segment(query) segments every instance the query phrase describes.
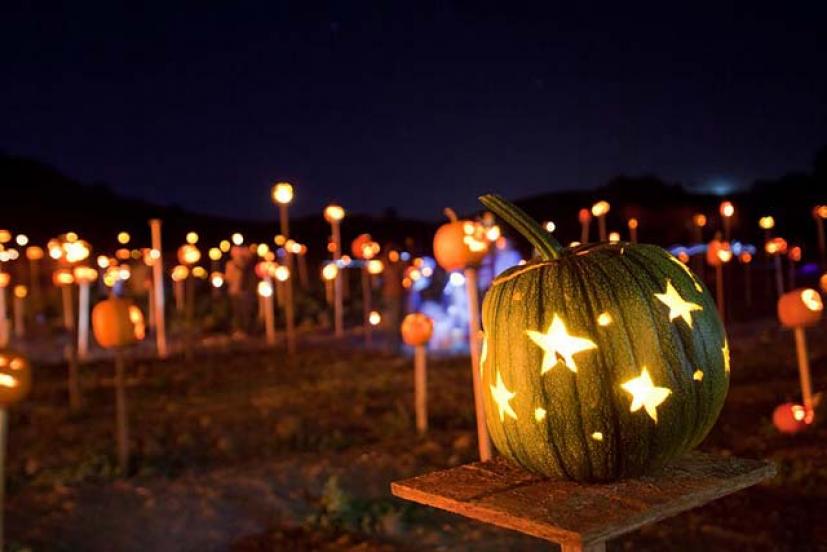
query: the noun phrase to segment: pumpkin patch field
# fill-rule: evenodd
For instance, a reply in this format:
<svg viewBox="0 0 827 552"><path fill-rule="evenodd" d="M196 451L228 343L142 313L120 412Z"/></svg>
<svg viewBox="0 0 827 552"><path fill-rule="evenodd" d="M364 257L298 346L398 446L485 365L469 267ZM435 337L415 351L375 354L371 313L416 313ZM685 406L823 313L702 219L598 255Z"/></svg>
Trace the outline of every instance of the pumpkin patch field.
<svg viewBox="0 0 827 552"><path fill-rule="evenodd" d="M547 550L545 542L393 499L388 491L390 481L476 460L471 378L466 357L435 357L429 362L429 431L422 437L415 432L412 358L340 343L302 349L292 358L253 339L209 350L197 349L193 359L142 360L139 351L127 361L126 387L129 398L131 472L128 478L116 477L112 362L96 360L82 366L80 376L84 408L74 415L64 406L66 364L38 362L30 398L11 411L7 462L6 537L8 550L404 550ZM778 464L778 477L766 483L610 542L609 550L725 549L730 550L805 550L827 538L822 516L827 509L827 428L817 423L799 436L780 435L771 424L774 406L798 397L791 334L769 320L729 327L732 367L730 387L720 418L700 448L726 455L771 459ZM823 325L809 330L814 389L827 386L827 334Z"/></svg>

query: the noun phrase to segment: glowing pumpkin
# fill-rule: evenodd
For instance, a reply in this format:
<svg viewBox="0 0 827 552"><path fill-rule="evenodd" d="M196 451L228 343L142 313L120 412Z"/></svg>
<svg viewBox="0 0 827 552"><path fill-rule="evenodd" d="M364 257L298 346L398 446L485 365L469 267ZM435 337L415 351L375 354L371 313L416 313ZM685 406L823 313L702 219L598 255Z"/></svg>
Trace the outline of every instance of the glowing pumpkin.
<svg viewBox="0 0 827 552"><path fill-rule="evenodd" d="M727 262L731 259L732 255L731 249L729 243L718 239L714 239L708 244L706 254L706 259L709 266L717 266Z"/></svg>
<svg viewBox="0 0 827 552"><path fill-rule="evenodd" d="M814 421L814 412L805 408L804 406L792 403L787 403L777 406L773 413L773 423L780 432L791 434L797 433L807 428Z"/></svg>
<svg viewBox="0 0 827 552"><path fill-rule="evenodd" d="M801 327L814 325L821 319L823 312L823 305L820 294L815 290L810 288L801 288L786 293L780 297L777 306L778 317L782 325L789 327Z"/></svg>
<svg viewBox="0 0 827 552"><path fill-rule="evenodd" d="M664 465L698 445L712 428L724 403L729 383L729 354L725 333L712 298L698 278L682 263L657 246L622 243L581 245L565 249L523 212L498 196L483 196L481 202L527 238L542 258L507 270L495 279L483 302L484 335L480 369L487 424L495 446L504 455L529 470L546 476L583 481L607 481L643 474Z"/></svg>
<svg viewBox="0 0 827 552"><path fill-rule="evenodd" d="M352 241L351 250L354 257L361 260L368 260L373 258L380 252L380 247L378 243L373 240L370 234L361 234Z"/></svg>
<svg viewBox="0 0 827 552"><path fill-rule="evenodd" d="M433 330L433 320L426 315L421 313L411 313L404 318L401 327L401 333L404 343L412 347L426 345L432 336Z"/></svg>
<svg viewBox="0 0 827 552"><path fill-rule="evenodd" d="M129 346L145 338L145 326L143 314L139 308L127 300L113 297L102 301L95 305L92 312L93 333L100 346L104 348L116 348Z"/></svg>
<svg viewBox="0 0 827 552"><path fill-rule="evenodd" d="M0 408L5 408L18 402L25 398L29 393L31 386L31 369L28 360L23 356L11 350L2 350L0 353Z"/></svg>
<svg viewBox="0 0 827 552"><path fill-rule="evenodd" d="M446 208L446 214L451 221L443 225L436 232L433 245L435 258L440 266L447 271L451 271L478 266L487 254L489 244L485 236L485 226L470 220L458 220L454 212Z"/></svg>

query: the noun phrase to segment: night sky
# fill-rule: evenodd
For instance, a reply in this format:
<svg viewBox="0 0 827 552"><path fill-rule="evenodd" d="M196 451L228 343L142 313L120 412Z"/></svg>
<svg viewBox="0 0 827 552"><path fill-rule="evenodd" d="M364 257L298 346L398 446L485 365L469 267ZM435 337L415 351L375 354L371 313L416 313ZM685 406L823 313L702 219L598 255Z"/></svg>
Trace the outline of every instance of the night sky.
<svg viewBox="0 0 827 552"><path fill-rule="evenodd" d="M62 9L0 7L3 80L0 89L0 150L41 160L82 181L103 181L124 194L212 213L253 218L273 216L268 184L279 178L297 183L297 213L313 213L333 199L356 211L380 212L393 205L400 214L435 219L446 204L469 211L479 193L496 190L514 198L547 191L598 186L614 175L651 173L692 185L748 185L754 179L809 168L816 149L827 142L827 13L822 2L777 2L765 10L747 2L741 7L677 8L669 1L646 7L623 2L561 10L552 1L531 9L509 3L397 2L258 2L202 2L183 8L168 2L125 8L118 2L66 2Z"/></svg>

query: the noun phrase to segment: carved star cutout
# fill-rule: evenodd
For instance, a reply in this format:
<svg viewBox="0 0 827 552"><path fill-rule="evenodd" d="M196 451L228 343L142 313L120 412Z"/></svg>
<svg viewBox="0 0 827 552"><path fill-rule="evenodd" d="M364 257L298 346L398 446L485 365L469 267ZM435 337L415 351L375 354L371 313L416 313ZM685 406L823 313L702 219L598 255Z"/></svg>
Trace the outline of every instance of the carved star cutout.
<svg viewBox="0 0 827 552"><path fill-rule="evenodd" d="M543 349L545 353L542 362L541 375L546 373L560 361L572 372L577 373L577 367L573 356L578 353L597 348L596 344L589 339L573 336L569 334L563 321L555 314L546 334L528 329L527 334L533 342Z"/></svg>
<svg viewBox="0 0 827 552"><path fill-rule="evenodd" d="M488 342L487 335L483 334L482 346L480 356L480 375L482 378L485 363L487 359L488 353Z"/></svg>
<svg viewBox="0 0 827 552"><path fill-rule="evenodd" d="M496 380L496 386L492 385L489 385L493 400L497 405L501 422L504 420L506 414L517 421L517 416L509 402L517 394L507 389L502 379L501 374L497 371Z"/></svg>
<svg viewBox="0 0 827 552"><path fill-rule="evenodd" d="M692 321L691 313L695 311L700 311L704 309L698 304L689 302L683 299L671 283L671 279L666 281L666 289L664 293L655 293L654 296L664 304L669 307L669 319L672 321L679 317L683 319L691 329Z"/></svg>
<svg viewBox="0 0 827 552"><path fill-rule="evenodd" d="M725 338L724 345L722 348L722 354L723 356L725 373L730 374L730 352L727 340Z"/></svg>
<svg viewBox="0 0 827 552"><path fill-rule="evenodd" d="M632 402L630 408L630 412L635 412L644 408L649 416L657 423L657 412L656 407L665 401L667 397L671 394L671 390L664 387L658 387L654 385L646 367L643 367L640 376L620 385L621 387L632 395Z"/></svg>

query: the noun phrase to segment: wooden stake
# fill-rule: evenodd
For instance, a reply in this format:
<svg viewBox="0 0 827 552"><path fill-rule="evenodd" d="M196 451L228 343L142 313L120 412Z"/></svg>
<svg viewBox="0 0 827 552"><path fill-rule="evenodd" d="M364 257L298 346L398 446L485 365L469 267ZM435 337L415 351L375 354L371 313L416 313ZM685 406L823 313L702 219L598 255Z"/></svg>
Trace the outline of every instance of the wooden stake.
<svg viewBox="0 0 827 552"><path fill-rule="evenodd" d="M370 275L365 265L361 270L362 297L363 301L363 323L365 338L365 345L370 346L372 342L372 327L370 322L371 302L371 288Z"/></svg>
<svg viewBox="0 0 827 552"><path fill-rule="evenodd" d="M479 315L479 306L476 269L472 268L465 268L466 287L468 298L469 320L469 346L472 364L472 374L479 455L482 462L491 459L491 445L485 419L479 367L480 363L479 335L481 330Z"/></svg>
<svg viewBox="0 0 827 552"><path fill-rule="evenodd" d="M84 360L88 357L89 341L90 290L90 286L88 282L80 282L79 287L78 329L78 356L80 360Z"/></svg>
<svg viewBox="0 0 827 552"><path fill-rule="evenodd" d="M342 337L344 334L343 329L344 325L343 318L343 279L344 275L341 266L336 275L334 283L334 319L335 337ZM340 226L338 220L331 223L335 248L333 255L334 261L339 261L341 254L341 243Z"/></svg>
<svg viewBox="0 0 827 552"><path fill-rule="evenodd" d="M797 325L794 330L796 349L802 396L804 405L808 410L812 409L812 387L805 332L803 327Z"/></svg>
<svg viewBox="0 0 827 552"><path fill-rule="evenodd" d="M0 407L0 552L4 550L4 521L5 493L5 468L6 448L8 428L8 414L5 408Z"/></svg>
<svg viewBox="0 0 827 552"><path fill-rule="evenodd" d="M600 241L603 242L607 241L607 234L606 227L605 214L597 217L598 220L599 236Z"/></svg>
<svg viewBox="0 0 827 552"><path fill-rule="evenodd" d="M4 347L8 346L10 334L9 329L9 323L7 314L6 287L0 287L0 347Z"/></svg>
<svg viewBox="0 0 827 552"><path fill-rule="evenodd" d="M271 294L268 296L262 297L263 303L264 317L266 337L266 341L269 346L275 346L276 342L276 336L274 320L274 312L273 295L275 292L271 287Z"/></svg>
<svg viewBox="0 0 827 552"><path fill-rule="evenodd" d="M186 304L186 343L185 356L187 360L192 360L194 352L195 338L195 281L195 277L190 274L184 282L186 293L185 306Z"/></svg>
<svg viewBox="0 0 827 552"><path fill-rule="evenodd" d="M30 274L29 272L30 280L30 284L32 303L32 309L33 313L37 314L42 305L41 304L41 293L39 271L39 260L35 259L31 259L29 262Z"/></svg>
<svg viewBox="0 0 827 552"><path fill-rule="evenodd" d="M152 241L152 249L159 253L158 258L152 260L154 293L153 294L155 322L155 332L157 353L160 358L166 358L168 354L167 342L165 328L165 320L163 274L163 267L161 235L161 223L160 219L153 219L149 221L151 229Z"/></svg>
<svg viewBox="0 0 827 552"><path fill-rule="evenodd" d="M723 268L723 264L719 262L715 265L716 285L716 301L719 314L722 321L725 321L724 285Z"/></svg>
<svg viewBox="0 0 827 552"><path fill-rule="evenodd" d="M125 383L125 360L123 350L116 350L115 355L115 386L116 398L116 425L117 453L119 470L122 477L127 476L129 467L129 443L127 409Z"/></svg>
<svg viewBox="0 0 827 552"><path fill-rule="evenodd" d="M293 291L294 267L294 262L293 253L285 246L286 261L289 274L288 279L284 282L285 286L285 308L287 348L288 354L294 354L296 350L295 333L295 316ZM289 239L289 230L288 207L288 203L279 203L281 232L285 239Z"/></svg>
<svg viewBox="0 0 827 552"><path fill-rule="evenodd" d="M26 331L25 308L25 298L15 296L13 304L14 322L14 327L15 337L18 339L24 339Z"/></svg>
<svg viewBox="0 0 827 552"><path fill-rule="evenodd" d="M185 309L185 300L184 285L185 285L183 280L179 280L174 282L174 294L176 309L179 314L183 313Z"/></svg>
<svg viewBox="0 0 827 552"><path fill-rule="evenodd" d="M298 267L299 279L301 287L305 290L309 288L309 280L307 266L306 254L301 252L298 256Z"/></svg>
<svg viewBox="0 0 827 552"><path fill-rule="evenodd" d="M64 320L64 326L67 331L72 332L75 328L75 323L72 293L72 289L70 285L62 285L61 290L62 301Z"/></svg>
<svg viewBox="0 0 827 552"><path fill-rule="evenodd" d="M424 345L415 346L414 353L414 379L415 401L416 424L417 432L421 435L426 433L428 429L427 402L427 378L426 355L426 349Z"/></svg>
<svg viewBox="0 0 827 552"><path fill-rule="evenodd" d="M584 244L588 243L589 239L590 219L588 220L581 220L581 237L580 241Z"/></svg>

